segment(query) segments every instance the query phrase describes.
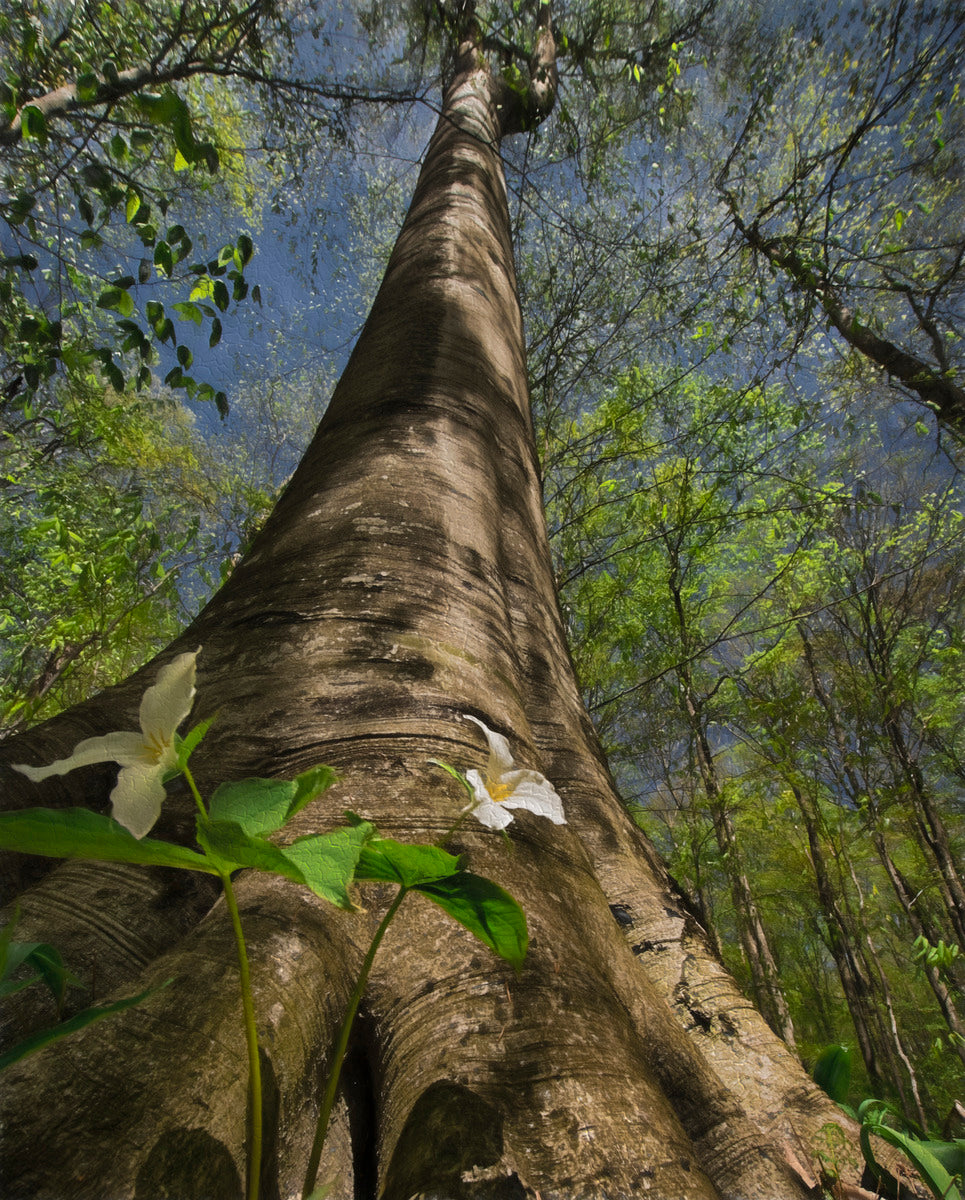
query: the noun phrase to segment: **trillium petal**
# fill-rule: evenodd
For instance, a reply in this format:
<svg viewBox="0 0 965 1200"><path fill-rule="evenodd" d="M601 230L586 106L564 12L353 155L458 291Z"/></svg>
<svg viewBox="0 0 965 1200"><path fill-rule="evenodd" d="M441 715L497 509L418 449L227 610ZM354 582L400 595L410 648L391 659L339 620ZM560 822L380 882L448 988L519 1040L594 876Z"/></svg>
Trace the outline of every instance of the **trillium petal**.
<svg viewBox="0 0 965 1200"><path fill-rule="evenodd" d="M141 701L139 713L141 728L147 740L164 743L172 742L175 731L191 710L195 693L197 651L179 655L159 671L156 683L145 691Z"/></svg>
<svg viewBox="0 0 965 1200"><path fill-rule="evenodd" d="M107 735L85 739L78 743L71 755L53 762L44 767L35 767L17 763L13 768L24 774L35 783L52 776L65 774L79 767L105 762L119 762L122 766L141 761L144 755L144 742L141 735L133 732L115 732Z"/></svg>
<svg viewBox="0 0 965 1200"><path fill-rule="evenodd" d="M469 714L464 714L464 719L468 720L475 724L483 731L488 743L490 755L486 773L491 777L495 778L513 769L514 763L507 739L502 735L491 730L479 719Z"/></svg>
<svg viewBox="0 0 965 1200"><path fill-rule="evenodd" d="M566 824L561 798L549 782L542 776L535 772L516 772L516 774L528 776L514 784L510 793L502 803L505 808L524 809L549 819L556 824ZM505 785L507 781L505 776L502 781Z"/></svg>
<svg viewBox="0 0 965 1200"><path fill-rule="evenodd" d="M472 814L486 827L492 829L502 829L512 822L512 814L502 805L498 804L493 800L484 783L478 771L473 769L466 772L466 778L472 788L476 803Z"/></svg>
<svg viewBox="0 0 965 1200"><path fill-rule="evenodd" d="M113 817L137 838L143 838L158 819L165 794L162 778L162 772L156 764L137 763L123 768L119 774L117 783L111 794Z"/></svg>

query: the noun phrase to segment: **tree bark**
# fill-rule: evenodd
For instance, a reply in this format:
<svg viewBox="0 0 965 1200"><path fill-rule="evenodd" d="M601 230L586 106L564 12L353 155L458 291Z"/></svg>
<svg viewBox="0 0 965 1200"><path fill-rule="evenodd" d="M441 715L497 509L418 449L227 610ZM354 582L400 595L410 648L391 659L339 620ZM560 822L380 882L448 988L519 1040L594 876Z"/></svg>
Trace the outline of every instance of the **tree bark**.
<svg viewBox="0 0 965 1200"><path fill-rule="evenodd" d="M564 798L566 827L520 813L508 848L498 834L464 825L451 847L518 897L530 923L531 950L518 977L416 895L407 899L376 960L349 1074L320 1176L338 1197L631 1198L803 1197L809 1189L787 1158L816 1176L828 1124L845 1129L844 1179L861 1174L853 1127L814 1084L725 973L655 854L619 803L576 686L556 601L540 495L499 139L517 120L473 39L466 40L404 224L372 312L310 449L248 555L186 633L126 683L3 745L3 762L49 762L82 737L135 725L138 700L163 661L201 645L197 714L218 716L195 758L201 787L250 775L287 777L320 761L336 767L341 781L297 817L295 834L332 829L350 807L401 840L436 840L451 826L462 799L430 758L470 767L486 757L467 712L508 736L517 762L543 771ZM161 919L154 875L77 863L52 870L23 895L24 923L70 954L86 921L88 952L113 987L129 993L170 979L150 1000L8 1069L0 1099L0 1177L7 1200L237 1197L245 1176L245 1066L234 954L223 904L193 897L170 900L189 932ZM251 958L269 1103L264 1196L297 1195L331 1045L367 940L390 898L377 887L364 892L365 912L342 914L277 878L247 875L236 886ZM34 787L4 768L8 804L103 804L111 779L93 768ZM157 833L190 840L191 800L175 790ZM52 898L71 891L84 878L82 911L58 909ZM135 948L105 932L120 904Z"/></svg>

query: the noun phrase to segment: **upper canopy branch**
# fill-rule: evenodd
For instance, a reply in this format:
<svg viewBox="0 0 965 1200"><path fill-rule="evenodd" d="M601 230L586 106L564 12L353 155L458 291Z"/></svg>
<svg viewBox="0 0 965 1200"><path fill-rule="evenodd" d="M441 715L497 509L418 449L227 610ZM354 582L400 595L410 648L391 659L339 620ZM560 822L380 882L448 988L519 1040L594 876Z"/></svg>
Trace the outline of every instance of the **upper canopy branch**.
<svg viewBox="0 0 965 1200"><path fill-rule="evenodd" d="M495 50L505 59L501 67L489 66L493 97L498 115L500 136L521 132L535 127L548 116L555 102L558 86L558 74L556 60L556 44L552 29L550 0L538 0L535 43L525 73L507 52L507 44L500 42ZM444 18L453 29L458 50L456 58L456 74L478 68L486 63L486 51L493 51L493 44L480 29L475 13L475 0L462 0L455 21L444 9Z"/></svg>
<svg viewBox="0 0 965 1200"><path fill-rule="evenodd" d="M876 332L859 317L827 275L804 260L787 238L767 238L761 232L756 221L748 226L740 216L734 198L724 193L736 229L750 248L761 254L821 306L830 323L849 345L917 395L923 403L935 412L940 422L959 439L965 434L965 390L955 381L942 355L937 369L915 354L905 350Z"/></svg>

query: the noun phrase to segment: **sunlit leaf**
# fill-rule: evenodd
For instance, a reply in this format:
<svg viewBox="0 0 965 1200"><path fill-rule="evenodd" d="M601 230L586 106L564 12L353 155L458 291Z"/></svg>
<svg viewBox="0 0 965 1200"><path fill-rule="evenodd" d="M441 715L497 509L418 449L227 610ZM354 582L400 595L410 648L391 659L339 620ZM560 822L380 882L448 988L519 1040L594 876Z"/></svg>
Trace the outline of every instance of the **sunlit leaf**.
<svg viewBox="0 0 965 1200"><path fill-rule="evenodd" d="M124 862L173 867L216 873L203 856L188 848L146 837L138 839L112 818L82 808L60 809L37 808L0 813L0 848L56 858L74 858Z"/></svg>
<svg viewBox="0 0 965 1200"><path fill-rule="evenodd" d="M528 933L525 915L516 900L507 892L491 881L469 872L460 872L445 879L419 885L415 889L428 897L516 969L521 969L528 946Z"/></svg>

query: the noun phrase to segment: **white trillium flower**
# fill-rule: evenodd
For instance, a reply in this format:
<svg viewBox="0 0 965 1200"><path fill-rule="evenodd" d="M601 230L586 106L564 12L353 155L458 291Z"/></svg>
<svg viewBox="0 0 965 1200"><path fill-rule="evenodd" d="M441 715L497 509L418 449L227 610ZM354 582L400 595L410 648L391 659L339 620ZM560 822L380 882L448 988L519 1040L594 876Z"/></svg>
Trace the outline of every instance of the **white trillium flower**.
<svg viewBox="0 0 965 1200"><path fill-rule="evenodd" d="M174 739L177 728L190 712L195 694L196 652L179 655L159 671L156 683L144 692L139 711L140 732L121 731L80 741L70 756L42 768L19 764L14 767L35 782L84 766L104 762L117 762L121 768L111 796L114 818L137 838L142 838L156 822L165 796L163 776L178 763Z"/></svg>
<svg viewBox="0 0 965 1200"><path fill-rule="evenodd" d="M475 804L472 812L484 826L493 829L504 829L513 819L510 809L525 809L549 819L557 824L566 824L561 798L543 775L533 770L516 768L506 738L490 729L480 720L465 713L463 718L476 724L485 734L489 748L489 758L484 774L472 769L466 772L466 778L472 788Z"/></svg>

